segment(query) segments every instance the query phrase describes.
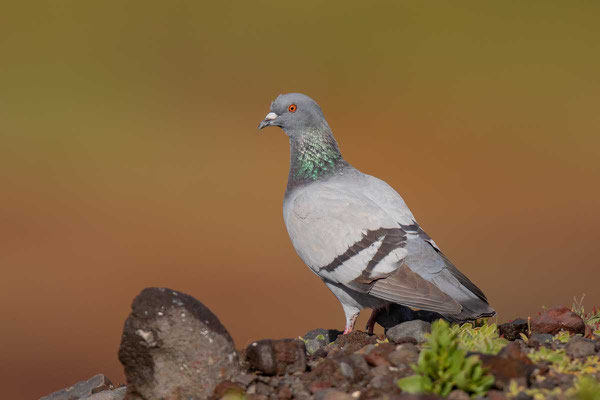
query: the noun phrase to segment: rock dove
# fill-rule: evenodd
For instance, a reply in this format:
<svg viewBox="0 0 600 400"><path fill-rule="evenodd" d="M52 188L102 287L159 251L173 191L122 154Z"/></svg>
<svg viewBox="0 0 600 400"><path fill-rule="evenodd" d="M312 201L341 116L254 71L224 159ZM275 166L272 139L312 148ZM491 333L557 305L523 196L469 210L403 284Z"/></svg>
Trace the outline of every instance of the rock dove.
<svg viewBox="0 0 600 400"><path fill-rule="evenodd" d="M455 267L418 223L400 195L384 181L361 172L352 166L342 157L337 143L319 105L308 96L296 92L278 96L271 105L270 111L258 126L259 130L269 126L278 126L288 135L290 146L290 167L283 205L284 220L293 246L300 257L314 273L320 277L341 303L346 317L345 334L352 331L359 313L364 308L374 309L366 328L372 333L377 313L393 304L438 313L448 320L458 322L496 315L483 292Z"/></svg>

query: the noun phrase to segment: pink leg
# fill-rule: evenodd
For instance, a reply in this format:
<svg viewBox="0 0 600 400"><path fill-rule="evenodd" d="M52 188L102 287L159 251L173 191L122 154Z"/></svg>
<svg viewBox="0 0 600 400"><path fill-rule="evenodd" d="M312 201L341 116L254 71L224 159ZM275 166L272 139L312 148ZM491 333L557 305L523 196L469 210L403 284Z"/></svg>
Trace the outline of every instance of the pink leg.
<svg viewBox="0 0 600 400"><path fill-rule="evenodd" d="M358 313L353 315L347 320L345 329L343 333L343 334L347 334L353 331L355 323L357 319L359 314Z"/></svg>

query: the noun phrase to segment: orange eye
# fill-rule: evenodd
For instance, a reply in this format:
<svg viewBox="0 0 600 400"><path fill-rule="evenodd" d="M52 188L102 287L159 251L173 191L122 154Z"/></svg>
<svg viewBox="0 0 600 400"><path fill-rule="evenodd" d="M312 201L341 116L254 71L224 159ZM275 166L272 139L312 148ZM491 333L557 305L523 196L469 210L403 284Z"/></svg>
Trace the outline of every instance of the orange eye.
<svg viewBox="0 0 600 400"><path fill-rule="evenodd" d="M291 104L290 106L289 104L288 111L293 113L294 112L296 111L297 107L295 104Z"/></svg>

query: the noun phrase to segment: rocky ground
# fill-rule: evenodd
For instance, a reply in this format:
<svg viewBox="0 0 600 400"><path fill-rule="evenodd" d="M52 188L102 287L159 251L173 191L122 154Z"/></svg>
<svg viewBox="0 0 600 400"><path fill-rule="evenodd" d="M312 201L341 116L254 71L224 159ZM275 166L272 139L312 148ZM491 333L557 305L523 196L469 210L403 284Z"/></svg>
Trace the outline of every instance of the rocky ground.
<svg viewBox="0 0 600 400"><path fill-rule="evenodd" d="M316 329L296 338L275 340L265 339L250 344L246 349L236 350L230 335L212 312L192 296L164 288L144 289L134 300L131 313L125 324L119 355L127 380L127 386L115 388L105 376L99 375L42 398L46 400L136 400L221 399L276 400L299 399L347 400L388 399L467 399L475 397L489 399L569 399L600 400L600 333L594 316L563 307L546 310L529 320L519 319L501 325L455 326L434 322L434 334L429 335L435 315L414 313L407 309L391 314L399 317L384 316L378 322L386 328L385 335L380 337L357 331L344 335L335 330ZM436 393L411 394L415 378ZM455 367L443 368L446 359L456 359Z"/></svg>

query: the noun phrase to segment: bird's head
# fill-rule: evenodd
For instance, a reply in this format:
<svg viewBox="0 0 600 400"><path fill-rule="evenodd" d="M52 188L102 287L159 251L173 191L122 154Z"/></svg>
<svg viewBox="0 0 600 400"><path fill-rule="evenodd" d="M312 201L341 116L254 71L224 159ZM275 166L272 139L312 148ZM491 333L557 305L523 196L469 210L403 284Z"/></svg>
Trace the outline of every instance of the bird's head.
<svg viewBox="0 0 600 400"><path fill-rule="evenodd" d="M277 126L283 129L286 134L291 137L299 135L312 128L329 128L319 105L312 99L304 94L296 93L290 93L278 96L271 104L270 111L258 127L259 130L269 126Z"/></svg>

